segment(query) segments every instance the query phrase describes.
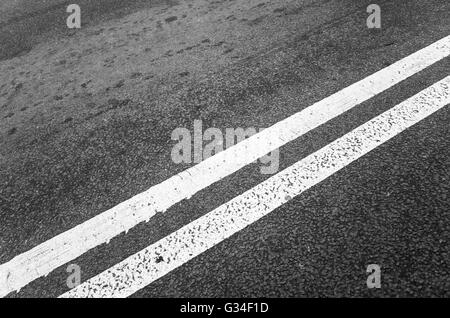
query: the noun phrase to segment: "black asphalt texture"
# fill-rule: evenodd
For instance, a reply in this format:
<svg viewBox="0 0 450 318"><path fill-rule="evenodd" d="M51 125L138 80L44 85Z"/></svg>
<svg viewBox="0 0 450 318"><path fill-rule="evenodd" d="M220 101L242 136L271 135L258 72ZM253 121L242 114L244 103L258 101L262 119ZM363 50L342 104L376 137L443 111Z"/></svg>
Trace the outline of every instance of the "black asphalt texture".
<svg viewBox="0 0 450 318"><path fill-rule="evenodd" d="M175 79L156 97L177 102L173 108L142 106L137 98L93 118L81 113L70 122L54 121L39 127L29 126L2 135L0 142L0 264L79 224L189 167L172 163L170 155L174 142L170 140L171 131L177 127L191 128L194 119L202 119L205 127L268 127L353 83L450 34L450 3L445 0L419 1L382 1L382 30L370 30L365 26L369 1L309 1L306 9L300 0L297 12L275 11L278 23L296 31L282 37L271 33L272 43L235 61L215 64L187 78ZM450 111L447 107L407 130L257 222L136 293L134 297L450 297ZM83 282L203 215L268 178L259 172L259 165L252 164L122 235L72 261L81 267ZM280 149L280 171L450 74L450 60L446 58ZM0 21L0 65L19 58L26 60L28 54L51 39L73 36L61 24L60 12L70 1L55 1L54 6L19 11L6 22ZM79 0L78 4L88 12L83 18L87 28L106 22L113 22L133 13L161 6L170 8L179 6L177 1L111 0ZM68 290L66 264L45 277L36 280L9 297L56 297ZM381 289L367 289L368 264L381 265ZM312 8L322 20L311 17L299 22L295 17ZM264 25L255 24L251 27L263 29ZM6 115L0 107L1 119Z"/></svg>
<svg viewBox="0 0 450 318"><path fill-rule="evenodd" d="M40 42L55 36L70 36L74 31L66 27L66 21L68 14L66 14L66 8L75 1L67 0L53 0L45 3L29 3L30 6L24 5L18 7L3 21L0 20L0 60L8 59L25 54ZM164 4L172 5L177 2L174 0L132 0L128 1L116 0L80 0L75 2L82 8L82 15L83 27L86 27L97 24L105 20L118 18L134 12L140 9L150 8Z"/></svg>

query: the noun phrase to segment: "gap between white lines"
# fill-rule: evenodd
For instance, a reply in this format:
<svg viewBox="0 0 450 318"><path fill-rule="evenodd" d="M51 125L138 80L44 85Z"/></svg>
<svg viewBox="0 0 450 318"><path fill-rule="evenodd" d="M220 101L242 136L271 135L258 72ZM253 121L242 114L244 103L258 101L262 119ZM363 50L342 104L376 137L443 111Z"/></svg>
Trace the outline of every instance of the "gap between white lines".
<svg viewBox="0 0 450 318"><path fill-rule="evenodd" d="M327 178L398 134L450 103L450 76L449 76L378 116L272 177L171 234L62 295L61 298L98 297L120 298L129 296L243 229L323 180Z"/></svg>
<svg viewBox="0 0 450 318"><path fill-rule="evenodd" d="M176 175L138 195L39 245L0 266L0 298L12 292L18 290L39 277L48 275L53 270L67 263L99 245L108 242L113 238L142 222L147 221L157 213L165 211L176 203L191 197L196 193L244 167L261 157L349 110L355 106L371 98L444 58L450 55L450 35L361 80L285 119L228 149Z"/></svg>

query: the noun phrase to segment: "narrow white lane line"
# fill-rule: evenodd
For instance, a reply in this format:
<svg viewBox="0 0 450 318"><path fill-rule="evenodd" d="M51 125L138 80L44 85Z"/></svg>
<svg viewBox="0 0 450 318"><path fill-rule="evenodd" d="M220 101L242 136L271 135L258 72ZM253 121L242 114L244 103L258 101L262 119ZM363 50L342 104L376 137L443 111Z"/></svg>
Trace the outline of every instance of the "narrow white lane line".
<svg viewBox="0 0 450 318"><path fill-rule="evenodd" d="M411 126L450 103L450 75L444 79L366 123L302 160L193 222L121 262L66 293L60 296L64 298L73 297L127 297L180 266L263 217L286 202L327 178Z"/></svg>
<svg viewBox="0 0 450 318"><path fill-rule="evenodd" d="M444 58L450 55L450 35L425 48L324 99L238 144L167 180L132 198L53 238L14 258L10 261L0 266L0 298L19 289L34 280L49 273L55 269L78 257L98 245L109 242L112 238L134 227L141 222L147 221L158 212L163 212L175 204L194 195L194 194L280 147L391 87Z"/></svg>

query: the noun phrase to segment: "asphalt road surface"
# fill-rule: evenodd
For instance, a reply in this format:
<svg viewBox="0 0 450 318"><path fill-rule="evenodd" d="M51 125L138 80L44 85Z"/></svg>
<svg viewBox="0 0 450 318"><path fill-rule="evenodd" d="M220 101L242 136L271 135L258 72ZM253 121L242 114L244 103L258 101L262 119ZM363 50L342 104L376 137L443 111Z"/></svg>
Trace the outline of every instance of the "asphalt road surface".
<svg viewBox="0 0 450 318"><path fill-rule="evenodd" d="M193 130L194 120L202 120L203 128L266 128L450 35L450 2L443 0L380 1L382 29L367 29L367 6L374 1L346 0L322 0L146 1L142 0L6 1L0 7L0 263L4 264L113 207L197 164L175 164L170 155L176 142L170 138L175 128ZM450 168L449 109L447 105L235 234L133 293L133 297L450 297ZM260 162L249 164L128 230L52 269L48 276L40 275L6 297L56 297L69 292L67 265L76 264L80 269L83 283L150 245L161 240L271 177L260 173ZM280 148L279 172L450 75L449 57L445 57ZM82 9L82 29L70 30L65 26L67 4L77 2ZM381 269L381 288L367 288L367 265L378 264ZM0 266L0 284L9 284L15 272Z"/></svg>

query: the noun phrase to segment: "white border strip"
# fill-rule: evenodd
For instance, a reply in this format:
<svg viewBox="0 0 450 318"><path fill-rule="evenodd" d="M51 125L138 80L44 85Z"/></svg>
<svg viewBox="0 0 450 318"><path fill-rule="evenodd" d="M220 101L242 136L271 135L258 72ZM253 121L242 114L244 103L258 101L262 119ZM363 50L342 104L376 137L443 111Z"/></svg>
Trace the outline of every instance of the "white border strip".
<svg viewBox="0 0 450 318"><path fill-rule="evenodd" d="M147 221L157 213L166 211L170 207L240 169L261 157L293 140L391 87L444 58L450 55L450 35L423 49L326 98L240 143L161 183L138 195L43 243L0 266L0 298L11 292L17 290L39 277L47 275L55 269L103 243L108 243L111 239L143 222Z"/></svg>
<svg viewBox="0 0 450 318"><path fill-rule="evenodd" d="M59 297L65 298L74 297L101 297L120 298L129 296L248 226L303 192L320 182L408 128L450 103L450 75L443 80L435 84L366 123L302 160L237 197L137 253Z"/></svg>

